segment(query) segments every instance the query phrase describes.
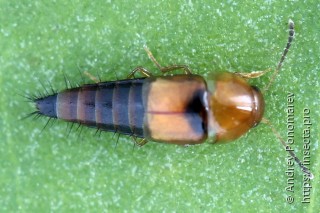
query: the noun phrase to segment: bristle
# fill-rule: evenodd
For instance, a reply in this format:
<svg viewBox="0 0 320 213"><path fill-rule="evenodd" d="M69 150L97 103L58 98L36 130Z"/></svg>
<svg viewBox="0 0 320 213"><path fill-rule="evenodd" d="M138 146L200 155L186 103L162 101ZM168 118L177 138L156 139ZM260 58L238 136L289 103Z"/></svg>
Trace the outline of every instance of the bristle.
<svg viewBox="0 0 320 213"><path fill-rule="evenodd" d="M40 111L35 111L33 112L32 112L26 115L19 119L20 120L24 120L30 118L34 119L42 115L38 112Z"/></svg>
<svg viewBox="0 0 320 213"><path fill-rule="evenodd" d="M40 81L39 82L42 87L44 91L44 96L46 96L50 95L50 93L47 89L47 87L45 87L43 83Z"/></svg>
<svg viewBox="0 0 320 213"><path fill-rule="evenodd" d="M50 116L47 120L46 124L44 126L41 131L41 133L44 131L53 118L51 117Z"/></svg>
<svg viewBox="0 0 320 213"><path fill-rule="evenodd" d="M63 71L63 75L65 84L65 88L68 89L72 88L70 84L70 82L67 77L65 73Z"/></svg>
<svg viewBox="0 0 320 213"><path fill-rule="evenodd" d="M79 127L79 132L77 138L79 139L81 136L82 132L84 128L84 126L80 124Z"/></svg>
<svg viewBox="0 0 320 213"><path fill-rule="evenodd" d="M118 135L115 145L115 149L116 149L119 141L120 136L119 132Z"/></svg>
<svg viewBox="0 0 320 213"><path fill-rule="evenodd" d="M68 138L70 134L75 124L76 123L66 123L68 124L67 127L67 136Z"/></svg>

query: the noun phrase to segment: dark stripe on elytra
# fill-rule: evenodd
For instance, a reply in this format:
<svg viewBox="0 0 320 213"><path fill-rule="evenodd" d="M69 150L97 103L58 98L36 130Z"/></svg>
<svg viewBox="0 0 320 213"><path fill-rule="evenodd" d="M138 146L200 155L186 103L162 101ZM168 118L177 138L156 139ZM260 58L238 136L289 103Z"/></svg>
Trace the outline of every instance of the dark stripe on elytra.
<svg viewBox="0 0 320 213"><path fill-rule="evenodd" d="M130 126L131 130L135 136L140 137L144 137L143 132L143 127L144 113L144 109L142 97L142 88L144 80L138 79L134 80L136 81L132 81L132 83L129 96L129 118Z"/></svg>
<svg viewBox="0 0 320 213"><path fill-rule="evenodd" d="M112 81L111 83L100 83L97 90L96 95L96 116L97 128L104 130L111 131L115 131L113 120L113 106L112 102L113 98L113 93L115 85Z"/></svg>
<svg viewBox="0 0 320 213"><path fill-rule="evenodd" d="M203 103L203 99L205 91L204 89L198 89L193 95L185 110L184 115L187 119L190 126L192 127L193 131L199 135L203 135L207 134L207 113L205 107L205 103Z"/></svg>
<svg viewBox="0 0 320 213"><path fill-rule="evenodd" d="M113 96L113 119L116 131L118 132L125 133L130 133L131 131L130 127L129 126L129 119L128 114L129 116L128 109L129 105L128 103L129 97L129 93L131 86L131 82L121 81L117 81L119 82L115 82L115 86Z"/></svg>
<svg viewBox="0 0 320 213"><path fill-rule="evenodd" d="M66 90L58 94L57 101L57 117L68 121L73 121L77 122L77 105L78 93L79 89L77 88L72 89Z"/></svg>
<svg viewBox="0 0 320 213"><path fill-rule="evenodd" d="M96 121L95 104L96 100L95 100L97 88L97 86L88 85L80 88L78 96L78 120L83 124L90 126L96 126Z"/></svg>

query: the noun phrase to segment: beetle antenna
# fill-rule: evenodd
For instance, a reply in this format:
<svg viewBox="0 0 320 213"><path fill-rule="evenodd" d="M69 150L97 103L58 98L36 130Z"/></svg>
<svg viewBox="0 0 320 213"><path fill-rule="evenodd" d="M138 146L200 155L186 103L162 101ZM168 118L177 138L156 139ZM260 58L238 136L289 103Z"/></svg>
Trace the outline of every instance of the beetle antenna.
<svg viewBox="0 0 320 213"><path fill-rule="evenodd" d="M275 71L271 77L271 78L268 84L264 89L264 91L268 90L271 85L274 81L280 70L288 52L292 42L294 38L295 31L294 30L294 23L290 18L289 20L289 35L287 43L280 60L277 66Z"/></svg>
<svg viewBox="0 0 320 213"><path fill-rule="evenodd" d="M268 125L271 129L275 135L279 140L283 146L286 152L287 151L290 155L295 161L299 166L305 175L306 175L311 179L315 178L311 171L307 168L295 154L293 150L283 139L278 132L273 126L269 120L265 118L262 118L262 122Z"/></svg>

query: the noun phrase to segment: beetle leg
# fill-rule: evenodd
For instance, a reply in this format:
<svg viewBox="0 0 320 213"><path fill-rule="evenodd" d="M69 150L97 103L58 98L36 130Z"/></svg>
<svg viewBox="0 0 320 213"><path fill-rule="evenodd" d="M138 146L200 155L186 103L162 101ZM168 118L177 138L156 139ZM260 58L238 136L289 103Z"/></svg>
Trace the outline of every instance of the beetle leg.
<svg viewBox="0 0 320 213"><path fill-rule="evenodd" d="M268 68L270 69L268 69L261 71L253 71L249 73L234 73L236 74L243 78L248 79L254 78L258 78L271 71L273 69Z"/></svg>
<svg viewBox="0 0 320 213"><path fill-rule="evenodd" d="M139 141L136 137L132 136L132 138L134 142L134 144L140 147L144 145L148 142L146 138L144 138L140 140Z"/></svg>
<svg viewBox="0 0 320 213"><path fill-rule="evenodd" d="M144 49L147 53L149 57L152 61L158 68L162 73L165 73L170 72L176 70L182 69L186 75L188 74L192 74L191 70L188 66L184 65L174 65L163 67L159 64L151 52L145 44Z"/></svg>
<svg viewBox="0 0 320 213"><path fill-rule="evenodd" d="M153 75L145 68L140 66L138 67L137 67L131 71L131 72L127 77L128 79L135 78L135 76L134 76L136 72L140 72L144 77L150 77Z"/></svg>
<svg viewBox="0 0 320 213"><path fill-rule="evenodd" d="M189 67L185 65L170 65L172 66L163 67L159 70L161 70L161 72L165 73L180 69L181 69L185 72L183 73L187 75L193 74L192 73Z"/></svg>
<svg viewBox="0 0 320 213"><path fill-rule="evenodd" d="M100 80L94 76L90 73L86 71L84 71L84 75L86 75L86 76L97 84L101 82L101 80Z"/></svg>

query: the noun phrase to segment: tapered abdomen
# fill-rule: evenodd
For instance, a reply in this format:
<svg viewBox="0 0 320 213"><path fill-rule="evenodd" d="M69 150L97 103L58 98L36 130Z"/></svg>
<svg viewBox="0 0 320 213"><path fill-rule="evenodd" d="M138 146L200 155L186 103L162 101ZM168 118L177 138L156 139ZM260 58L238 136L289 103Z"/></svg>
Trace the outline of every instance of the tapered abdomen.
<svg viewBox="0 0 320 213"><path fill-rule="evenodd" d="M95 128L106 131L110 131L140 137L144 137L143 132L143 125L144 111L142 90L144 79L132 79L128 80L125 80L106 82L95 84L89 84L74 88L65 90L59 93L53 94L49 96L41 98L35 100L38 111L38 113L49 117L57 118Z"/></svg>
<svg viewBox="0 0 320 213"><path fill-rule="evenodd" d="M38 114L50 117L57 118L106 131L110 131L133 136L144 138L155 141L179 144L193 144L202 143L207 137L207 110L205 104L206 84L202 77L195 75L176 75L174 76L155 77L136 79L132 79L83 85L79 87L65 90L61 92L44 97L35 100Z"/></svg>

